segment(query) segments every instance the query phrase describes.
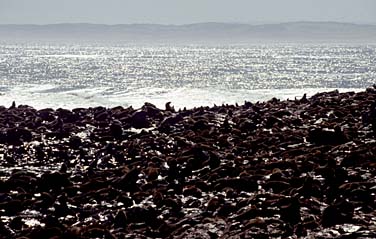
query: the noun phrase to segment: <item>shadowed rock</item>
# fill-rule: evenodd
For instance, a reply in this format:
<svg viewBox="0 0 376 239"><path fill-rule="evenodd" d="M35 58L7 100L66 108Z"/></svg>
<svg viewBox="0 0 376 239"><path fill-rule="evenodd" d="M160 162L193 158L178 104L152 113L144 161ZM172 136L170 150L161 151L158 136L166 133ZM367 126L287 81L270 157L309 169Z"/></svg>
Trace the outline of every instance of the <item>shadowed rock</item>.
<svg viewBox="0 0 376 239"><path fill-rule="evenodd" d="M149 121L147 116L148 116L147 112L143 111L138 111L134 113L133 113L131 117L130 122L131 126L137 129L145 128L149 128L151 125L150 121Z"/></svg>
<svg viewBox="0 0 376 239"><path fill-rule="evenodd" d="M310 238L355 237L374 238L375 180L375 166L376 144L371 120L376 100L376 92L372 89L364 92L341 93L337 92L320 93L311 98L284 101L273 99L267 102L261 102L196 108L177 112L169 104L164 111L147 102L141 109L117 107L109 109L102 107L89 108L36 110L28 106L0 107L0 233L0 238L110 238L186 238L193 235L202 238Z"/></svg>

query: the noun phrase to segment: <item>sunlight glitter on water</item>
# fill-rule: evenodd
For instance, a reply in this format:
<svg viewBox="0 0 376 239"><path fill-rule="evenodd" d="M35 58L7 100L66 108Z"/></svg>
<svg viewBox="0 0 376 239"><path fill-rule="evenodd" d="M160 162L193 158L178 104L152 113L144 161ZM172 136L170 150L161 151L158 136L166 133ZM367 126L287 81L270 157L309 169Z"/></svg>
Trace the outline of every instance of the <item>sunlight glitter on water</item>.
<svg viewBox="0 0 376 239"><path fill-rule="evenodd" d="M18 103L31 105L35 107L72 108L80 106L115 106L119 105L140 107L144 102L150 102L162 107L170 100L177 108L228 103L242 103L246 101L263 101L275 97L282 99L300 97L305 93L311 95L320 91L338 89L342 91L363 90L373 84L376 78L376 45L269 45L231 46L210 47L206 46L108 46L86 45L10 45L0 45L0 100L6 106L14 100Z"/></svg>

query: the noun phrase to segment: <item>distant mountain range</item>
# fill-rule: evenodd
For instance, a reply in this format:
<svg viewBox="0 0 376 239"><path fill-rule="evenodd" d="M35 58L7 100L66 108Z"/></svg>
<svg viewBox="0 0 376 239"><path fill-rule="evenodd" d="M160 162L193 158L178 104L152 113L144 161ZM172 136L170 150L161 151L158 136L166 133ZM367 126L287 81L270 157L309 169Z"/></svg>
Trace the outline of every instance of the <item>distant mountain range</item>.
<svg viewBox="0 0 376 239"><path fill-rule="evenodd" d="M33 40L50 41L90 41L140 42L188 42L227 42L242 43L258 41L310 41L333 41L347 42L351 41L376 42L376 25L366 25L332 22L290 22L292 23L271 24L257 25L225 23L203 23L183 25L134 24L108 25L79 23L71 24L27 25L0 25L0 40L10 41L8 40L23 41Z"/></svg>

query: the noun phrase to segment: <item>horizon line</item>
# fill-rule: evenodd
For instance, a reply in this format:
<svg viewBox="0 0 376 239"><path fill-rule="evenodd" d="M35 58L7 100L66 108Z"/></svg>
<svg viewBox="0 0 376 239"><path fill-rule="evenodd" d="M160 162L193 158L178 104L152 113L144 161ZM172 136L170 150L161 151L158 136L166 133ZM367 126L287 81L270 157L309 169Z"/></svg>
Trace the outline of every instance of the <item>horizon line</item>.
<svg viewBox="0 0 376 239"><path fill-rule="evenodd" d="M246 25L251 26L274 25L290 24L299 23L325 23L329 24L331 23L338 24L342 24L372 26L376 26L376 23L365 23L338 21L312 21L303 20L299 21L289 21L269 23L257 23L231 22L210 21L204 22L187 23L181 24L174 24L152 23L116 23L112 24L102 23L80 22L70 22L48 23L43 24L29 23L0 23L1 26L40 26L63 25L88 25L109 26L119 26L144 25L167 26L185 26L205 24L212 24L235 25Z"/></svg>

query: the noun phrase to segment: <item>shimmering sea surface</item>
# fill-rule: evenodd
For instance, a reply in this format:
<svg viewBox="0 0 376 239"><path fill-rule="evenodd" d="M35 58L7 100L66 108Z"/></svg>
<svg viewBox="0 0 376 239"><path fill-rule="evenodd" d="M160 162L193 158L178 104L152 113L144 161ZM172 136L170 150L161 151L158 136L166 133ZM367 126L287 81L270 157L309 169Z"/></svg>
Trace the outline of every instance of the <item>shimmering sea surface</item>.
<svg viewBox="0 0 376 239"><path fill-rule="evenodd" d="M160 107L169 101L177 108L198 106L249 101L263 101L276 97L282 99L300 97L305 93L311 95L321 91L338 89L342 91L360 91L376 83L376 45L296 44L245 45L229 46L158 46L67 44L14 44L7 42L0 44L0 105L10 105L13 100L18 104L26 104L39 108L49 107L56 108L62 107L67 108L96 106L100 105L110 107L118 105L140 107L145 102L150 102Z"/></svg>

